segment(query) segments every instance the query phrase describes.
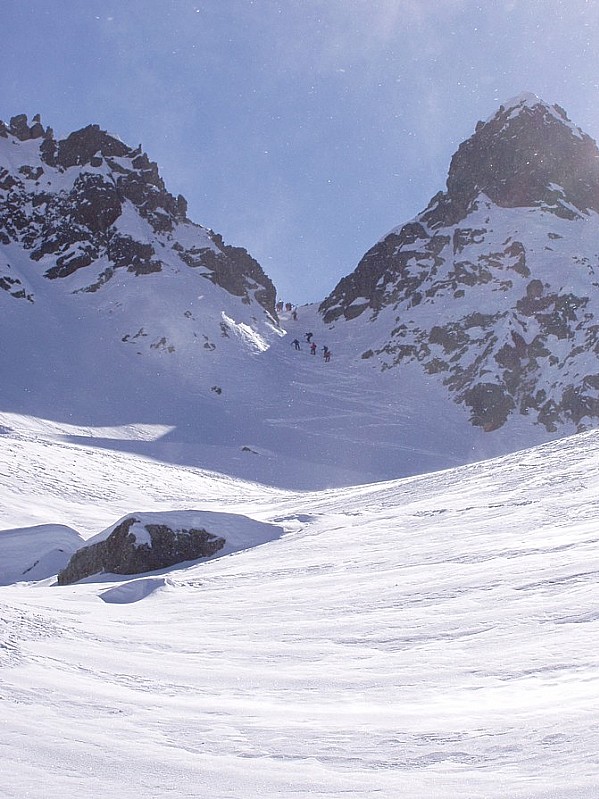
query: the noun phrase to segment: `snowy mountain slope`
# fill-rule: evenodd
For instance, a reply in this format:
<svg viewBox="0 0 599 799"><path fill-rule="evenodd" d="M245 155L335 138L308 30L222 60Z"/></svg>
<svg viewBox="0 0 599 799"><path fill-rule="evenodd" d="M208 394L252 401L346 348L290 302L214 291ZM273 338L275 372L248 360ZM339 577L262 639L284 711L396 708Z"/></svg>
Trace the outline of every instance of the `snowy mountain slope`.
<svg viewBox="0 0 599 799"><path fill-rule="evenodd" d="M36 463L42 486L53 470L44 463L50 448L70 448L72 461L63 485L69 496L81 470L92 468L100 480L111 452L116 453L128 480L143 492L144 481L133 474L126 454L141 454L166 464L174 463L230 476L291 489L305 489L373 481L446 468L514 449L514 440L500 431L492 439L470 424L464 409L447 402L445 390L415 368L381 373L356 355L356 341L338 326L324 326L315 307L303 307L298 320L282 319L287 336L276 337L267 351L255 354L249 364L243 354L226 362L228 369L219 376L223 392L206 397L190 380L190 392L172 396L165 375L155 375L155 393L145 397L125 415L121 407L150 385L149 376L115 366L96 391L85 382L80 387L83 408L67 423L23 417L7 413L0 414L0 461L8 495L13 495L12 474L30 470ZM547 439L545 430L518 430L517 446L531 445ZM53 395L40 389L30 397L32 405L51 407ZM313 330L318 354L312 357L303 340L303 331ZM22 462L13 445L13 438L30 442ZM321 349L326 341L333 354L330 364L323 361ZM143 505L143 501L122 506L119 516ZM94 466L84 465L88 446L92 447ZM302 341L299 353L289 344L296 336ZM119 378L120 384L107 392L108 381ZM146 412L149 401L156 401L152 416ZM46 518L33 516L31 524L47 522ZM66 521L80 531L77 520ZM114 520L104 517L102 527ZM114 401L114 413L110 413L110 399ZM101 490L113 494L111 485Z"/></svg>
<svg viewBox="0 0 599 799"><path fill-rule="evenodd" d="M366 254L353 274L343 279L321 306L325 321L353 328L361 317L363 359L373 358L380 369L413 365L445 387L448 399L466 407L472 423L491 433L503 427L542 427L551 433L563 434L595 426L599 417L599 371L597 367L599 314L599 151L594 141L573 125L558 106L549 106L531 94L510 101L485 123L478 123L475 134L461 145L451 162L446 191L435 196L427 208L412 221L390 232Z"/></svg>
<svg viewBox="0 0 599 799"><path fill-rule="evenodd" d="M598 432L592 431L490 461L475 462L594 424L597 169L586 166L595 145L560 112L526 95L498 111L455 155L446 194L437 196L427 211L380 243L322 306L299 308L299 318L273 316L274 290L251 258L185 218L184 200L169 196L149 159L93 125L60 142L38 121L18 117L0 128L0 676L2 795L10 799L49 796L262 797L297 796L439 799L595 799L599 782L597 551ZM125 580L106 575L61 588L54 578L68 551L109 530L130 512L155 520L226 519L231 540L225 557ZM318 347L312 356L303 335L310 330ZM322 359L323 344L333 351L330 364Z"/></svg>
<svg viewBox="0 0 599 799"><path fill-rule="evenodd" d="M594 424L594 309L596 213L585 206L574 220L564 218L561 194L551 212L547 198L538 207L510 207L483 174L476 186L455 187L416 223L403 227L383 242L323 305L324 317L313 307L299 308L299 319L274 315L274 287L246 252L225 246L217 235L186 219L184 199L169 195L149 158L92 125L60 142L36 120L17 117L0 129L2 207L0 249L4 278L0 278L0 412L11 414L55 422L55 434L85 445L88 435L99 446L296 490L387 479L451 467L549 440ZM475 136L496 145L527 111L536 116L537 106L530 100L503 114L500 130L492 119ZM551 122L588 151L588 140L558 114L541 105ZM378 256L395 240L402 241L390 262ZM303 334L312 330L319 349L311 357ZM451 230L435 209L451 207ZM144 439L134 431L151 428L161 433ZM333 361L323 364L322 345L332 349ZM469 218L456 223L456 208L466 207ZM102 438L98 428L121 431ZM298 353L290 344L296 337L302 345ZM490 194L469 196L482 187Z"/></svg>
<svg viewBox="0 0 599 799"><path fill-rule="evenodd" d="M12 437L14 451L46 450L46 486L39 486L37 468L18 476L25 505L12 511L16 527L28 524L31 504L47 519L65 511L69 499L80 520L111 514L115 522L123 503L141 503L146 484L148 509L195 507L240 514L287 529L281 539L198 566L151 577L57 588L51 580L0 587L0 637L2 790L7 799L59 793L66 798L85 795L212 797L324 796L328 797L409 796L413 799L587 799L595 796L598 776L597 548L598 433L593 431L493 461L382 484L296 494L56 440L22 421L22 437ZM65 492L75 452L79 459L78 482L70 496ZM103 462L105 481L93 470Z"/></svg>
<svg viewBox="0 0 599 799"><path fill-rule="evenodd" d="M226 246L217 234L187 220L185 200L168 194L155 166L139 148L134 150L92 124L60 141L37 120L30 126L22 115L0 125L0 283L3 409L49 417L83 420L93 394L93 411L104 410L104 420L94 419L94 424L155 421L156 408L163 408L167 390L176 397L189 389L208 398L219 370L214 360L265 350L271 337L279 335L274 308L275 288L259 266L243 249ZM47 395L53 402L43 407Z"/></svg>
<svg viewBox="0 0 599 799"><path fill-rule="evenodd" d="M44 130L38 116L30 128L24 114L11 119L10 126L0 122L0 189L2 193L1 227L3 245L20 245L40 265L38 271L51 281L79 273L78 291L94 292L124 272L138 276L162 271L165 265L195 269L211 282L244 299L248 305L255 299L274 316L275 289L259 266L244 250L225 245L219 235L189 221L186 216L186 203L183 197L175 198L167 192L156 165L139 148L133 149L93 124L57 142L50 127ZM31 302L36 300L28 291L18 297ZM1 286L13 296L19 294L6 285Z"/></svg>
<svg viewBox="0 0 599 799"><path fill-rule="evenodd" d="M184 202L166 193L155 167L143 155L92 125L60 142L36 120L31 127L19 116L0 129L2 208L0 254L5 265L0 318L0 409L7 414L24 414L56 422L58 435L70 435L83 444L88 428L99 445L99 428L132 428L104 438L105 446L275 484L284 478L288 487L308 488L387 477L460 463L454 452L447 455L431 438L422 454L416 430L401 442L391 438L388 452L368 431L373 422L373 402L377 403L376 424L394 428L396 421L382 419L391 406L376 395L386 387L364 378L357 393L355 355L350 349L342 367L344 343L335 341L336 374L325 374L320 356L311 362L291 351L289 340L313 326L320 343L328 339L314 309L302 309L298 323L286 314L287 339L271 312L275 297L268 280L248 267L248 257L234 260L217 236L184 218ZM355 432L347 430L346 421L358 407L361 421ZM136 429L161 430L152 440L139 439ZM396 451L409 455L397 464Z"/></svg>
<svg viewBox="0 0 599 799"><path fill-rule="evenodd" d="M79 428L4 414L2 418L0 441L0 516L3 528L32 527L49 523L66 524L87 539L114 523L118 518L136 510L165 511L201 506L208 509L223 503L234 513L238 502L244 507L258 499L280 494L273 489L256 483L241 483L233 477L190 467L178 466L106 448L109 440L116 449L131 441L130 436L137 434L142 441L163 434L162 429L124 427L96 430Z"/></svg>
<svg viewBox="0 0 599 799"><path fill-rule="evenodd" d="M77 483L86 446L94 447L94 470L101 476L112 451L117 453L129 480L143 490L143 482L131 474L127 453L250 480L291 489L306 489L368 482L448 468L547 440L550 436L544 429L521 425L489 435L471 425L464 409L447 401L446 388L414 366L382 372L358 355L369 331L360 318L353 326L324 325L315 305L299 309L299 320L283 317L284 337L275 336L268 350L250 356L241 351L214 360L221 393L203 391L198 375L190 374L183 391L176 393L169 372L148 373L114 357L104 373L99 368L90 370L82 363L79 382L76 373L57 386L50 374L46 388L41 384L17 398L18 403L51 415L57 391L73 403L68 422L28 417L0 412L0 424L6 432L0 436L0 463L4 463L7 493L12 496L13 438L27 439L32 445L17 469L28 470L38 462L42 485L47 474L44 462L49 446L71 447L73 464L64 487L68 494ZM313 331L319 349L313 357L304 342L304 331ZM323 363L322 347L326 342L333 354L330 364ZM119 516L144 505L137 502L122 506ZM302 341L298 352L290 344L294 338ZM49 521L33 516L31 524ZM107 526L113 519L104 517L102 526ZM96 448L103 447L108 451L102 456ZM80 530L75 520L66 522ZM72 359L63 363L72 369ZM48 444L39 445L40 435Z"/></svg>

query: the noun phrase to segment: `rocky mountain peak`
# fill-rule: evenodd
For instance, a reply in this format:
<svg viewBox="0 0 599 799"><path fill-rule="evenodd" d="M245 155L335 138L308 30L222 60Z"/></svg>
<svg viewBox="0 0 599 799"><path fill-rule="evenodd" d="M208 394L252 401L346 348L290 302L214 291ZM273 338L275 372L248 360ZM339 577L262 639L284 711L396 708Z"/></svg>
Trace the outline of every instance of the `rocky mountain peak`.
<svg viewBox="0 0 599 799"><path fill-rule="evenodd" d="M459 147L451 161L446 191L433 197L425 211L379 240L363 257L354 272L342 279L320 307L325 322L367 320L367 346L362 357L376 359L382 369L413 367L442 382L452 400L469 408L471 422L491 433L508 423L541 425L551 432L580 430L599 421L599 293L599 151L593 140L574 125L560 106L551 106L526 93L505 104L487 122L479 122L473 135Z"/></svg>
<svg viewBox="0 0 599 799"><path fill-rule="evenodd" d="M77 271L84 285L78 290L97 291L123 269L138 276L162 271L167 261L193 269L248 304L255 300L274 318L276 289L256 261L243 249L226 245L218 235L188 220L186 199L169 194L157 168L140 146L133 148L93 123L59 140L34 117L30 126L25 113L12 118L9 124L0 121L0 244L21 247L31 261L39 262L47 279L68 278ZM31 294L0 258L0 286L16 297L33 301Z"/></svg>
<svg viewBox="0 0 599 799"><path fill-rule="evenodd" d="M52 138L53 134L51 129L43 127L39 114L35 115L32 120L32 124L29 126L27 114L20 114L11 118L10 122L8 125L0 120L0 137L5 138L10 134L20 141L26 141L39 138Z"/></svg>
<svg viewBox="0 0 599 799"><path fill-rule="evenodd" d="M599 151L594 141L571 122L560 106L547 104L532 94L525 93L507 102L489 119L476 125L475 133L459 147L452 159L447 180L447 192L436 195L423 218L431 227L458 222L465 217L473 201L482 193L501 207L543 206L564 218L573 218L580 212L599 209Z"/></svg>
<svg viewBox="0 0 599 799"><path fill-rule="evenodd" d="M101 130L99 125L93 124L73 133L58 143L56 159L50 165L58 165L65 168L90 164L95 155L97 161L101 163L101 157L124 157L131 154L131 150L118 139Z"/></svg>

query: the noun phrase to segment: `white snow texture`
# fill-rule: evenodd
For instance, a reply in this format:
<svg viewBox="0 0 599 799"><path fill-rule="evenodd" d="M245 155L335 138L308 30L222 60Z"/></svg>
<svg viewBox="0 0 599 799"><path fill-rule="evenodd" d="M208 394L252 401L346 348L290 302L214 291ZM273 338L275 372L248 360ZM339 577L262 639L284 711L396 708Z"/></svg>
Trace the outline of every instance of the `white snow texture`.
<svg viewBox="0 0 599 799"><path fill-rule="evenodd" d="M491 435L471 426L466 409L452 402L440 380L414 366L382 372L378 358L361 359L363 351L381 345L394 321L388 309L377 332L365 315L326 326L313 306L282 316L280 328L258 305L228 294L171 254L165 234L163 272L138 276L122 271L96 294L79 292L90 279L79 272L50 283L12 244L2 248L1 272L21 279L23 297L2 293L0 459L0 798L11 799L106 797L168 799L598 799L599 787L599 430L559 439L520 415ZM104 538L129 513L141 519L132 531L141 547L149 542L143 522L163 522L179 530L198 523L228 542L214 558L138 576L95 575L77 584L57 587L56 574L85 541ZM559 239L549 252L540 212L529 214L531 242L537 240L549 267L562 261ZM147 234L137 214L124 213L118 224L139 241ZM495 216L499 238L518 225L514 211ZM589 216L576 222L585 253L585 237L597 219ZM173 233L181 241L200 234L185 223ZM35 142L24 142L32 167L39 163ZM571 370L594 369L582 351ZM317 355L309 352L304 333L313 332ZM333 351L330 364L321 357L323 344ZM55 179L67 186L72 169Z"/></svg>

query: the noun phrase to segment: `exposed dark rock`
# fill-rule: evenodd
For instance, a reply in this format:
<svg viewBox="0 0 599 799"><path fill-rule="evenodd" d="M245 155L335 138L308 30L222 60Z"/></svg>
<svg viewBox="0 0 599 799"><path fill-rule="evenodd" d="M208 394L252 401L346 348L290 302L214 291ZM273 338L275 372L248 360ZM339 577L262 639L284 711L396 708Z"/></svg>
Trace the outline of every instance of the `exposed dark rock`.
<svg viewBox="0 0 599 799"><path fill-rule="evenodd" d="M502 108L487 122L477 124L475 134L460 146L451 161L446 191L437 193L420 215L376 243L362 258L354 272L342 279L320 307L325 323L368 317L376 337L386 342L373 351L382 370L417 362L427 374L438 375L453 399L469 408L472 423L490 432L503 425L511 414L522 413L553 432L563 424L584 428L590 418L599 423L599 389L589 377L585 352L599 353L599 309L597 303L599 244L581 244L578 229L572 228L571 256L563 248L568 238L562 220L591 223L589 211L599 212L599 151L594 141L573 125L562 110L527 95ZM543 252L555 253L558 248L566 255L562 265L553 257L556 275L545 266ZM505 208L521 210L508 225ZM548 228L559 217L560 233ZM571 364L580 357L580 373Z"/></svg>
<svg viewBox="0 0 599 799"><path fill-rule="evenodd" d="M50 279L61 279L92 266L102 258L110 262L100 276L92 274L88 286L77 291L98 291L118 269L125 269L139 276L162 271L163 263L157 253L171 247L188 266L204 268L206 278L248 303L256 300L275 319L275 288L260 266L244 249L226 245L220 236L197 225L199 246L182 247L173 234L178 224L187 224L187 202L181 195L175 197L167 191L155 163L139 148L132 149L96 125L90 125L57 142L50 128L44 130L38 115L30 126L25 114L12 117L9 125L0 122L0 135L11 135L21 142L39 138L39 155L44 166L32 167L28 162L15 171L0 164L0 190L4 195L0 204L0 243L17 243L29 251L34 262L53 256L53 263L45 265L44 275ZM115 228L127 202L148 225L157 239L145 237L139 242ZM79 172L66 190L54 191L49 188L53 171L75 170ZM189 241L189 229L184 237Z"/></svg>
<svg viewBox="0 0 599 799"><path fill-rule="evenodd" d="M45 276L49 279L64 278L74 273L79 269L90 265L94 259L93 254L89 253L70 253L65 256L59 256L56 260L55 266L51 267L45 272Z"/></svg>
<svg viewBox="0 0 599 799"><path fill-rule="evenodd" d="M325 323L329 323L346 314L357 298L367 298L369 302L362 307L362 312L368 308L376 311L381 307L385 286L384 275L387 270L397 273L399 264L394 263L394 258L400 250L403 244L414 244L414 227L410 224L403 227L399 234L391 234L378 243L365 254L355 271L342 279L333 292L321 304L319 309L323 315Z"/></svg>
<svg viewBox="0 0 599 799"><path fill-rule="evenodd" d="M122 520L106 539L84 547L76 551L65 568L58 575L58 585L71 584L90 576L102 573L111 573L123 575L137 574L167 568L175 564L212 556L222 548L226 542L224 538L219 537L203 529L174 530L164 524L144 524L143 526L151 541L139 543L130 528L141 523L134 515Z"/></svg>
<svg viewBox="0 0 599 799"><path fill-rule="evenodd" d="M107 247L107 255L116 268L126 268L138 275L161 271L161 263L157 260L152 260L154 253L154 249L151 244L137 241L128 236L114 234L111 237Z"/></svg>
<svg viewBox="0 0 599 799"><path fill-rule="evenodd" d="M129 152L129 147L100 129L99 125L90 125L71 134L64 140L59 142L56 164L66 169L72 166L80 166L89 164L92 157L99 153L104 156L125 157Z"/></svg>
<svg viewBox="0 0 599 799"><path fill-rule="evenodd" d="M222 237L218 234L211 233L211 237L218 250L204 249L198 253L200 259L195 261L192 265L201 265L210 270L209 279L232 294L248 299L251 292L255 298L272 316L276 317L275 307L276 295L276 290L273 283L264 273L257 261L251 257L245 249L224 244Z"/></svg>
<svg viewBox="0 0 599 799"><path fill-rule="evenodd" d="M524 103L516 113L513 107L503 108L489 121L478 125L474 136L461 144L451 161L445 194L436 195L422 219L431 227L454 224L465 217L471 204L482 192L499 206L522 207L544 204L563 218L573 218L577 215L567 206L572 205L582 211L590 209L599 211L599 167L596 144L589 136L573 130L567 119L542 102L534 104Z"/></svg>
<svg viewBox="0 0 599 799"><path fill-rule="evenodd" d="M0 290L5 291L17 299L25 299L30 302L34 302L33 295L25 290L20 280L7 274L0 274Z"/></svg>
<svg viewBox="0 0 599 799"><path fill-rule="evenodd" d="M497 429L505 423L509 414L514 408L513 400L502 386L489 383L479 383L464 392L463 397L465 404L471 408L473 424L483 427L488 432Z"/></svg>
<svg viewBox="0 0 599 799"><path fill-rule="evenodd" d="M10 123L10 133L21 141L25 141L32 138L31 131L28 124L27 116L24 113L11 118Z"/></svg>
<svg viewBox="0 0 599 799"><path fill-rule="evenodd" d="M86 227L94 234L107 231L120 215L122 211L121 204L114 183L104 180L101 175L87 174L82 174L76 180L73 186L73 191L81 197L81 201L74 206L72 217L75 222Z"/></svg>

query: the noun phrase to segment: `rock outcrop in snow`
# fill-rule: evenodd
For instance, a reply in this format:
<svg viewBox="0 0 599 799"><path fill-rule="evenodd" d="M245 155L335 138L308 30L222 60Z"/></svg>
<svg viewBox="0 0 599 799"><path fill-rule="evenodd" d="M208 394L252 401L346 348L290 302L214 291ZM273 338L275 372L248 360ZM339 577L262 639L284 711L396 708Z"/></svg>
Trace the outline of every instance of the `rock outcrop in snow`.
<svg viewBox="0 0 599 799"><path fill-rule="evenodd" d="M367 252L354 272L343 279L319 307L327 323L368 317L368 338L377 342L363 353L363 358L378 357L382 370L415 362L426 373L443 382L451 399L470 408L472 423L489 431L499 428L510 418L525 417L552 432L568 432L596 425L599 415L599 153L595 142L569 121L564 111L527 93L502 106L490 120L478 123L475 134L461 145L451 161L446 191L435 195L424 212L408 223L392 231Z"/></svg>
<svg viewBox="0 0 599 799"><path fill-rule="evenodd" d="M212 556L224 547L226 540L203 529L174 529L167 524L147 522L136 516L129 516L119 522L106 538L84 546L75 552L64 569L58 573L58 585L71 584L90 576L102 573L109 573L126 575L144 573L169 567L179 563Z"/></svg>

